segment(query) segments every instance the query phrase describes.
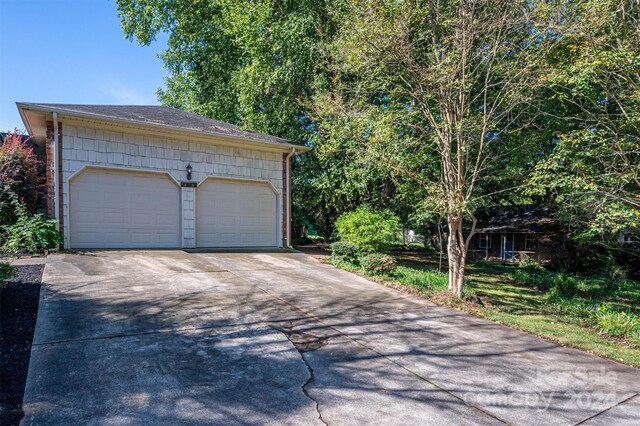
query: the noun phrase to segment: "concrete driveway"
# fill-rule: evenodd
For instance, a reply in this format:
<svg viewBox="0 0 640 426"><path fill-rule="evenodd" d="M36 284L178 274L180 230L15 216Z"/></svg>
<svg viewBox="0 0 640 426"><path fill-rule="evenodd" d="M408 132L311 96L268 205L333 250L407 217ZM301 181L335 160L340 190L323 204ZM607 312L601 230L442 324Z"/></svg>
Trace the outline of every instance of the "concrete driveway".
<svg viewBox="0 0 640 426"><path fill-rule="evenodd" d="M24 402L24 424L279 424L548 424L637 424L640 417L640 371L578 351L561 347L513 329L420 300L321 263L299 252L189 253L181 251L108 251L53 255L48 258Z"/></svg>

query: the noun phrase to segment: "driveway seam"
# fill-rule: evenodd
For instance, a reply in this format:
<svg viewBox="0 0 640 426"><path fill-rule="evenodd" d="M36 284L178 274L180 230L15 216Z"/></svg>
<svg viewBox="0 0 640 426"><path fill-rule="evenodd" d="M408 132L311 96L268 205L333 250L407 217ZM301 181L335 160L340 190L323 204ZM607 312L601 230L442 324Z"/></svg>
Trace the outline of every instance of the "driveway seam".
<svg viewBox="0 0 640 426"><path fill-rule="evenodd" d="M128 277L140 275L147 276L177 274L192 274L215 273L222 273L227 272L235 274L235 272L265 272L290 270L293 268L266 268L262 269L241 269L234 271L227 269L204 270L182 271L166 271L154 273L149 271L143 272L134 272L126 275L127 276ZM121 278L125 275L116 275L108 273L98 273L94 274L86 275L88 277L106 277ZM57 279L66 278L65 274L57 277Z"/></svg>
<svg viewBox="0 0 640 426"><path fill-rule="evenodd" d="M254 284L248 279L230 271L234 275L256 286L257 288L273 298L299 312L308 318L319 323L341 335L353 342L357 345L373 352L377 354L384 359L408 372L423 381L435 387L461 402L467 407L475 409L492 418L506 425L510 425L510 423L501 418L489 411L475 405L467 403L463 398L426 378L394 360L345 333L333 326L326 323L312 313L307 312L279 296L272 293L258 284Z"/></svg>
<svg viewBox="0 0 640 426"><path fill-rule="evenodd" d="M60 344L77 343L92 341L106 340L110 339L160 334L170 331L178 332L191 330L193 331L214 329L223 328L235 328L250 325L263 325L268 329L271 321L260 322L244 323L229 325L217 325L194 327L167 328L144 332L123 334L118 334L106 336L91 337L75 339L60 340L38 343L33 343L32 346L52 346Z"/></svg>
<svg viewBox="0 0 640 426"><path fill-rule="evenodd" d="M614 408L626 403L640 395L640 394L637 393L625 399L591 416L575 424L574 426L582 425L588 421L593 419L605 413Z"/></svg>

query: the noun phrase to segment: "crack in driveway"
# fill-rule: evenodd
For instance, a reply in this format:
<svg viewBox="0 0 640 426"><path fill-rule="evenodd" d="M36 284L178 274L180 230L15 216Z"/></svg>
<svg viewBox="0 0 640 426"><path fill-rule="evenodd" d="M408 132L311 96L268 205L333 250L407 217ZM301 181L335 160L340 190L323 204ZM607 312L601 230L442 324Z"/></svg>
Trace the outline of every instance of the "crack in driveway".
<svg viewBox="0 0 640 426"><path fill-rule="evenodd" d="M406 371L417 378L431 385L458 400L466 406L486 415L503 424L509 424L509 422L490 411L477 405L467 402L464 397L434 382L408 367L360 341L356 338L345 333L333 326L328 324L313 314L304 310L292 303L243 277L232 272L236 276L254 285L258 289L279 302L302 314L302 316L313 322L333 331L351 341L358 346L374 352L383 359ZM284 333L300 353L301 356L311 373L314 372L308 364L303 354L289 337L285 328L274 325L274 327ZM272 321L272 325L281 322L290 322L289 330L293 330L293 323L290 320ZM315 402L316 401L305 392L306 395Z"/></svg>
<svg viewBox="0 0 640 426"><path fill-rule="evenodd" d="M283 333L284 335L298 352L310 376L301 387L304 394L307 398L314 402L316 411L319 419L322 423L328 426L328 424L323 417L317 400L311 396L307 388L310 385L315 381L314 371L304 354L307 352L316 350L327 344L328 338L318 336L308 333L303 333L294 331L295 326L292 320L285 320L281 321L276 321L271 323L271 327ZM283 322L286 325L278 325Z"/></svg>

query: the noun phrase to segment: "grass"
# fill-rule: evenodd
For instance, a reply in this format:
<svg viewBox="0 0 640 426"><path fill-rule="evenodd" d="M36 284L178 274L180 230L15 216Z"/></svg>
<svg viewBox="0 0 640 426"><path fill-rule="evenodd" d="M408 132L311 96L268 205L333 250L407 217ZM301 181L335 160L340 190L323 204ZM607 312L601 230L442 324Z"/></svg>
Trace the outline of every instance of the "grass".
<svg viewBox="0 0 640 426"><path fill-rule="evenodd" d="M577 348L636 367L640 367L640 281L622 280L613 284L605 278L582 277L529 268L522 268L486 262L471 262L467 268L467 280L464 301L460 302L447 295L447 273L437 273L438 259L410 249L393 250L399 266L393 272L369 277L377 281L407 290L412 293L429 298L435 302L468 312L542 337L565 346ZM369 275L356 263L331 261L338 267L364 275ZM555 291L557 286L563 287L563 291Z"/></svg>

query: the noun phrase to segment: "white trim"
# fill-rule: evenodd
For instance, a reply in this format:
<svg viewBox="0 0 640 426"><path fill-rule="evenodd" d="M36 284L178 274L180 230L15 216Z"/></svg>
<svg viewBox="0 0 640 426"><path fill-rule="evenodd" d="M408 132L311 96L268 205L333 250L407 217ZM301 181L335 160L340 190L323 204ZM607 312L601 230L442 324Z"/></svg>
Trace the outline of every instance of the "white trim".
<svg viewBox="0 0 640 426"><path fill-rule="evenodd" d="M84 165L65 180L63 182L63 190L66 195L68 200L66 208L63 203L63 216L65 219L65 228L63 234L64 242L67 249L73 248L71 243L71 217L70 215L71 205L70 182L88 169L92 169L123 172L144 173L148 173L168 176L171 181L181 190L181 185L170 173L156 170L136 169L121 167L117 167L93 165ZM180 233L179 237L180 247L182 246L183 235L182 234L182 220L179 227ZM180 201L180 205L176 207L180 210L180 221L182 218L182 204Z"/></svg>
<svg viewBox="0 0 640 426"><path fill-rule="evenodd" d="M269 180L239 177L209 174L203 179L197 183L197 187L201 186L206 180L211 179L215 179L237 181L241 181L251 183L256 183L267 184L273 192L277 195L281 194L274 185Z"/></svg>
<svg viewBox="0 0 640 426"><path fill-rule="evenodd" d="M176 186L181 187L181 183L177 180L168 172L163 171L159 170L147 169L136 169L128 167L110 166L96 165L88 164L83 166L67 178L67 183L83 172L87 169L101 169L119 171L143 173L163 174L168 176Z"/></svg>

